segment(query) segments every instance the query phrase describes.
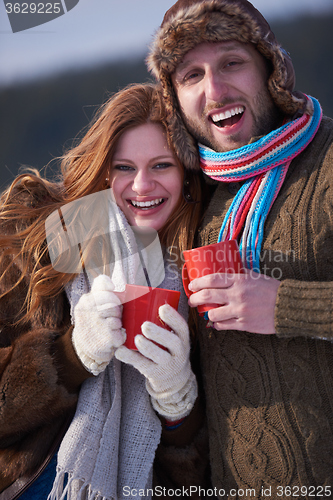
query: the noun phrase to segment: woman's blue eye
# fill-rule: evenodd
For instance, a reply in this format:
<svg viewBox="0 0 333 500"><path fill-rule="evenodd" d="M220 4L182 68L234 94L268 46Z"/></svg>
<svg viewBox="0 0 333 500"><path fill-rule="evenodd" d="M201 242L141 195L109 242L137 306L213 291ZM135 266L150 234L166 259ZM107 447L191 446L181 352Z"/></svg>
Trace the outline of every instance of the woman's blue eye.
<svg viewBox="0 0 333 500"><path fill-rule="evenodd" d="M167 168L172 166L172 163L158 163L160 164L156 164L154 167L154 168L161 169Z"/></svg>
<svg viewBox="0 0 333 500"><path fill-rule="evenodd" d="M131 166L127 165L118 164L114 166L113 169L116 170L124 172L131 172L135 170L135 168ZM170 167L174 165L172 163L164 162L162 163L158 163L154 165L153 166L154 169L165 169Z"/></svg>
<svg viewBox="0 0 333 500"><path fill-rule="evenodd" d="M133 167L125 165L116 165L115 164L114 169L122 171L129 171L133 169Z"/></svg>

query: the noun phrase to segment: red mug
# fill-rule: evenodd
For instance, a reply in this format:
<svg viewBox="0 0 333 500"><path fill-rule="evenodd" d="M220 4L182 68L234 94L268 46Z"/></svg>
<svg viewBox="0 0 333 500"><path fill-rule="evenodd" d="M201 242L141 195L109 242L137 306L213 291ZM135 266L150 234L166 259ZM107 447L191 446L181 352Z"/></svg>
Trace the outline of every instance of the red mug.
<svg viewBox="0 0 333 500"><path fill-rule="evenodd" d="M126 340L124 344L128 349L137 350L134 340L137 334L142 334L141 326L145 321L149 321L171 331L171 328L163 322L159 316L158 311L160 306L167 303L177 310L180 296L180 292L178 291L159 288L154 288L136 285L131 285L127 284L124 292L118 292L116 293L123 304L122 325L126 330ZM159 346L165 349L163 346Z"/></svg>
<svg viewBox="0 0 333 500"><path fill-rule="evenodd" d="M197 278L216 273L243 273L244 270L237 242L236 240L229 240L189 250L185 250L183 253L185 261L182 272L182 279L185 292L188 298L193 293L189 290L188 286L191 281ZM222 304L204 304L197 307L198 311L200 315L204 315L209 310L220 306Z"/></svg>

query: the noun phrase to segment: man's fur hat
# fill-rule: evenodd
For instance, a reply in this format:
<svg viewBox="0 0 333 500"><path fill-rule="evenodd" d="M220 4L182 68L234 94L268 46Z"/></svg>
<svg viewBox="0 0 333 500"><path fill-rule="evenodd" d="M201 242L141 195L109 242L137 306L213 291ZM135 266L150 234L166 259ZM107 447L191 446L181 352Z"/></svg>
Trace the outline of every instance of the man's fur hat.
<svg viewBox="0 0 333 500"><path fill-rule="evenodd" d="M284 113L291 116L300 111L304 111L306 104L306 97L300 93L293 92L295 81L294 69L290 57L277 41L268 23L260 13L248 0L179 0L166 12L161 26L157 32L147 59L148 68L162 85L169 127L177 155L186 168L193 169L198 169L198 156L196 144L184 125L176 95L170 77L187 52L202 43L235 40L245 43L252 43L265 59L269 61L272 68L268 81L268 88L273 100L278 108Z"/></svg>

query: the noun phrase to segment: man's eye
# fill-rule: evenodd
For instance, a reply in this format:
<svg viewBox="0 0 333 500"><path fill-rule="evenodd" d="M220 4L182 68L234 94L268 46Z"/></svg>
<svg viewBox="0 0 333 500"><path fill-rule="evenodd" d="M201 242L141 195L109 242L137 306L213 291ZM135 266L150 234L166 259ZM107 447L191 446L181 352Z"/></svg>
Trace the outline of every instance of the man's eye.
<svg viewBox="0 0 333 500"><path fill-rule="evenodd" d="M184 78L184 82L192 82L197 79L200 78L200 73L195 71L192 72L188 73L187 73Z"/></svg>
<svg viewBox="0 0 333 500"><path fill-rule="evenodd" d="M231 67L239 65L241 63L238 61L231 61L227 63L226 66L227 67Z"/></svg>

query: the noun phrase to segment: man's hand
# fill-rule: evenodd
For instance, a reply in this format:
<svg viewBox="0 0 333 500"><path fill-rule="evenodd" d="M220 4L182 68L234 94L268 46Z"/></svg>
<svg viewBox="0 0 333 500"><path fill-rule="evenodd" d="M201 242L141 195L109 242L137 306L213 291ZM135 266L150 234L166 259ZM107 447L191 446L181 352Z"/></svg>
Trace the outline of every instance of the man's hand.
<svg viewBox="0 0 333 500"><path fill-rule="evenodd" d="M280 284L280 281L262 274L257 273L253 271L247 271L243 274L213 274L193 280L190 285L190 289L193 293L188 300L191 307L196 307L201 304L217 303L222 305L208 312L208 317L216 330L238 330L261 334L276 334L274 324L274 313L278 288Z"/></svg>

